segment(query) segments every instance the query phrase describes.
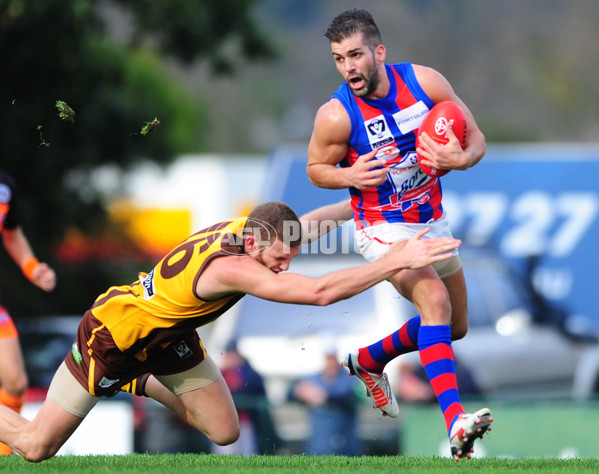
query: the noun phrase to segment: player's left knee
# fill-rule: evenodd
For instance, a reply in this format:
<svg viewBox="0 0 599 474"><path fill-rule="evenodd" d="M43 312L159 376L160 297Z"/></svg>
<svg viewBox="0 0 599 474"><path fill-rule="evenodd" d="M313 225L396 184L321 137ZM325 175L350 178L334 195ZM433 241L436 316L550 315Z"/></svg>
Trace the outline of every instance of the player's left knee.
<svg viewBox="0 0 599 474"><path fill-rule="evenodd" d="M36 449L29 452L24 453L23 456L27 461L34 463L38 463L50 458L54 455L49 452L50 451L45 451L40 449Z"/></svg>
<svg viewBox="0 0 599 474"><path fill-rule="evenodd" d="M28 447L19 449L23 458L30 462L34 463L38 463L51 458L58 452L60 446L56 445L47 445L39 444L33 445L32 443L28 443L29 445Z"/></svg>
<svg viewBox="0 0 599 474"><path fill-rule="evenodd" d="M224 417L217 421L213 420L207 423L198 422L192 418L188 418L188 423L204 433L209 440L220 446L225 446L233 443L238 440L240 433L240 425L237 416L233 416L229 417Z"/></svg>
<svg viewBox="0 0 599 474"><path fill-rule="evenodd" d="M235 428L237 429L232 429L216 433L212 433L210 437L211 441L220 446L224 446L229 445L235 442L239 439L240 433L239 427Z"/></svg>

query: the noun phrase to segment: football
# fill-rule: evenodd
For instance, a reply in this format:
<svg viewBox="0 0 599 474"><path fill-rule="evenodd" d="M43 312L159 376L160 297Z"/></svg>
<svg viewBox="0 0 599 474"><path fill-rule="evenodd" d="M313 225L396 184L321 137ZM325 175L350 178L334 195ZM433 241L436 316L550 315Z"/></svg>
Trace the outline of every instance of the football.
<svg viewBox="0 0 599 474"><path fill-rule="evenodd" d="M461 107L453 101L443 101L434 105L424 120L421 126L416 133L416 148L419 143L418 137L423 130L440 146L444 146L449 141L445 133L449 125L460 142L462 148L466 146L467 140L467 126L465 116ZM446 174L451 170L443 170L432 168L421 163L423 157L417 155L419 165L423 172L428 175L434 177L439 177Z"/></svg>

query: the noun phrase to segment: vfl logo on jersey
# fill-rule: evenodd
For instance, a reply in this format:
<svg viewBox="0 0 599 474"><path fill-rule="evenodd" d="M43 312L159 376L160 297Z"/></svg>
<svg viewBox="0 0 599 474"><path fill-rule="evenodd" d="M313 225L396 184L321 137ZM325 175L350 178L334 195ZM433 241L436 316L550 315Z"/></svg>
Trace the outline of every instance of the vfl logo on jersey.
<svg viewBox="0 0 599 474"><path fill-rule="evenodd" d="M184 341L179 341L181 342L176 343L173 348L177 354L180 358L181 359L186 359L192 356L193 355L193 351L188 347Z"/></svg>
<svg viewBox="0 0 599 474"><path fill-rule="evenodd" d="M140 276L140 282L144 289L144 297L146 300L151 298L155 296L155 291L153 279L154 275L154 270L151 270L143 280Z"/></svg>
<svg viewBox="0 0 599 474"><path fill-rule="evenodd" d="M404 135L419 128L429 111L428 107L421 101L418 102L394 114L393 117L400 131Z"/></svg>
<svg viewBox="0 0 599 474"><path fill-rule="evenodd" d="M394 139L391 133L383 115L380 115L372 119L365 121L364 124L367 131L370 144L373 149L382 147L394 141Z"/></svg>

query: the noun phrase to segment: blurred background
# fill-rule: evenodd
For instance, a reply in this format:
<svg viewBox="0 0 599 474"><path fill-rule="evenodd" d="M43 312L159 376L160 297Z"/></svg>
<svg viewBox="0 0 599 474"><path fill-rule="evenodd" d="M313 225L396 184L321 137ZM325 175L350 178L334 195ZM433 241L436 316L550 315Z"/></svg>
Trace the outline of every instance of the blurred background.
<svg viewBox="0 0 599 474"><path fill-rule="evenodd" d="M58 287L48 295L31 286L4 251L0 253L2 299L20 328L33 391L43 390L70 345L78 318L109 285L128 283L190 233L218 220L245 214L259 201L284 199L299 212L346 197L344 192L316 190L305 176L305 154L315 112L341 82L323 32L336 14L353 7L368 8L381 30L389 62L412 61L441 71L473 112L490 145L486 159L468 172L453 172L443 179L447 208L455 235L464 240L463 257L470 290L471 330L467 339L455 345L456 354L476 383L475 397L492 399L502 415L487 445L489 454L569 456L597 452L593 441L578 441L582 422L596 433L597 407L592 402L599 390L599 312L595 298L599 196L599 98L597 32L599 5L596 1L520 0L375 0L370 2L299 0L0 0L0 50L3 60L0 99L1 166L18 180L20 222L41 260L49 262L57 271ZM265 396L242 401L265 417L271 452L300 452L310 429L305 406L288 395L296 379L322 371L325 349L323 342L335 337L338 351L370 343L416 313L382 284L350 302L324 310L277 306L248 298L201 334L216 359L234 340L239 351L264 379ZM380 420L364 399L358 431L365 453L438 453L436 438L422 446L422 432L442 433L435 406L406 397L402 420ZM362 262L353 251L350 228L343 227L333 247L330 241L305 249L292 269L312 275ZM187 445L157 446L150 441L152 428L145 413L159 407L135 406L127 399L122 402L131 419L129 448L144 451L212 449L186 433ZM526 412L572 428L566 437L543 439L535 447L512 436ZM388 369L399 393L402 381L413 380L408 361ZM73 121L62 119L55 105L64 100L75 112ZM174 433L185 429L167 417ZM156 119L158 123L149 134L143 128Z"/></svg>

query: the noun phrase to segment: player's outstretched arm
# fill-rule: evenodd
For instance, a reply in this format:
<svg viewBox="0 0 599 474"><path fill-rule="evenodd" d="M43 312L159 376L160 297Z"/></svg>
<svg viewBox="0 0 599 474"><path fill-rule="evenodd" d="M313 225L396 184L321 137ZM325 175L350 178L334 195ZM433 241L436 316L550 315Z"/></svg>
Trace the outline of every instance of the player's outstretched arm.
<svg viewBox="0 0 599 474"><path fill-rule="evenodd" d="M425 229L408 241L404 248L391 249L387 255L380 260L356 267L333 272L318 278L312 278L292 273L276 273L270 270L250 256L230 257L215 259L204 272L203 277L198 280L197 293L204 298L209 299L233 293L242 293L277 302L323 306L351 297L394 275L401 270L409 268L420 268L435 262L444 260L452 256L447 253L458 247L461 242L452 238L420 239L429 229Z"/></svg>

